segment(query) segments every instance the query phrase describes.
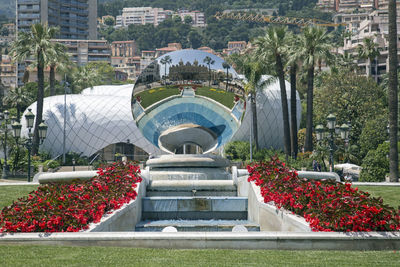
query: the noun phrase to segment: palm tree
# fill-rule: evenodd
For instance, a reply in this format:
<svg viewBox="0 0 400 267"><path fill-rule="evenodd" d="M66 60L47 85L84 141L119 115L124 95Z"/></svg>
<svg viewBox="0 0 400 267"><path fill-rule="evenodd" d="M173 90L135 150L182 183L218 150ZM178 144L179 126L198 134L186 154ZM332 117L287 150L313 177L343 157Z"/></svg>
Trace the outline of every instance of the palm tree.
<svg viewBox="0 0 400 267"><path fill-rule="evenodd" d="M49 60L46 65L49 65L50 69L49 81L50 85L50 96L56 95L55 94L55 73L56 69L65 69L69 67L70 67L70 63L68 54L66 52L66 48L63 44L59 43L53 43L53 48L49 52L53 54L48 58Z"/></svg>
<svg viewBox="0 0 400 267"><path fill-rule="evenodd" d="M297 94L296 96L297 88L297 73L299 60L300 60L298 52L299 40L297 36L292 34L291 37L288 48L289 59L287 65L289 69L290 83L291 87L290 108L290 115L291 113L290 120L290 126L291 152L292 156L295 160L297 157L298 150L298 146L297 111Z"/></svg>
<svg viewBox="0 0 400 267"><path fill-rule="evenodd" d="M260 37L255 40L255 44L257 47L256 52L260 57L264 64L273 64L275 67L275 72L278 77L280 86L281 98L282 113L283 117L284 139L284 151L287 157L291 152L290 132L289 119L287 97L286 90L284 72L284 68L285 54L288 52L287 45L290 39L290 34L288 33L287 28L283 26L278 27L269 27L263 37Z"/></svg>
<svg viewBox="0 0 400 267"><path fill-rule="evenodd" d="M299 55L302 60L304 66L307 70L307 102L306 125L305 151L312 151L313 149L312 137L313 123L313 100L314 78L314 73L315 63L320 60L324 60L330 57L330 51L332 47L330 40L330 36L327 32L327 30L321 27L312 26L304 28L299 40Z"/></svg>
<svg viewBox="0 0 400 267"><path fill-rule="evenodd" d="M209 73L209 87L211 87L211 64L212 66L215 62L211 57L207 56L206 56L203 61L205 63L208 65Z"/></svg>
<svg viewBox="0 0 400 267"><path fill-rule="evenodd" d="M167 64L171 64L172 62L172 60L170 56L168 55L164 57L160 60L160 63L164 65L164 71L165 69L164 77L165 85L166 83L166 79L167 75L166 74L166 70Z"/></svg>
<svg viewBox="0 0 400 267"><path fill-rule="evenodd" d="M395 182L399 181L398 174L399 176L398 145L398 83L397 70L398 66L397 51L397 25L396 0L389 0L389 7L388 5L389 13L389 49L388 53L389 57L389 83L388 94L389 116L389 139L390 143L389 158L390 180L391 182Z"/></svg>
<svg viewBox="0 0 400 267"><path fill-rule="evenodd" d="M37 101L37 111L34 130L32 153L37 155L39 147L39 143L38 126L42 121L44 90L44 70L45 64L49 61L49 57L54 53L49 53L53 46L51 39L55 37L58 32L58 28L52 27L48 27L47 24L43 25L39 23L31 25L31 31L27 32L20 32L17 39L12 43L11 55L13 55L13 59L18 62L22 62L33 57L36 63L38 84Z"/></svg>
<svg viewBox="0 0 400 267"><path fill-rule="evenodd" d="M258 137L258 130L256 102L256 91L264 85L272 80L263 80L261 76L267 72L267 65L259 61L257 56L254 52L241 55L237 54L232 54L228 59L228 61L236 66L237 70L244 74L246 81L244 87L245 93L248 97L249 102L250 100L252 119L252 132L253 136L251 137L255 142L255 150L258 150L259 146Z"/></svg>
<svg viewBox="0 0 400 267"><path fill-rule="evenodd" d="M229 69L231 68L229 64L227 62L223 62L222 65L225 70L226 68L226 91L228 91L229 75Z"/></svg>
<svg viewBox="0 0 400 267"><path fill-rule="evenodd" d="M33 102L33 99L31 95L26 90L24 87L17 87L9 90L8 94L3 98L3 102L5 106L6 105L10 107L16 108L17 112L17 118L20 119L20 115L24 108L26 108L29 104Z"/></svg>
<svg viewBox="0 0 400 267"><path fill-rule="evenodd" d="M363 44L359 44L358 47L358 55L360 59L365 59L369 61L367 63L369 67L367 70L367 76L370 76L372 73L372 64L375 60L375 73L374 78L376 82L378 77L377 72L378 63L376 59L379 57L380 53L380 48L379 48L377 43L374 42L372 38L366 38L364 39L363 40Z"/></svg>
<svg viewBox="0 0 400 267"><path fill-rule="evenodd" d="M72 79L71 83L73 91L73 93L78 93L84 89L87 88L92 88L96 85L100 84L101 82L101 78L96 68L91 68L86 65L87 66L80 66L72 71L71 77Z"/></svg>

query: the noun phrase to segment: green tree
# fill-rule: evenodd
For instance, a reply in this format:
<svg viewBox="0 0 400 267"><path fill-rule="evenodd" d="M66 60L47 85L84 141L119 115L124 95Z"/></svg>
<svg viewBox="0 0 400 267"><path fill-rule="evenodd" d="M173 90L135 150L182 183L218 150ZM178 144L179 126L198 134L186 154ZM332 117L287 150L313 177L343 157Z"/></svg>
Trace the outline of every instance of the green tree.
<svg viewBox="0 0 400 267"><path fill-rule="evenodd" d="M78 93L84 89L87 88L92 88L96 85L102 84L101 83L101 78L97 69L93 68L91 68L86 65L87 66L80 66L73 70L71 74L71 84L72 92L74 93Z"/></svg>
<svg viewBox="0 0 400 267"><path fill-rule="evenodd" d="M39 142L38 125L42 122L44 90L44 68L47 61L48 63L48 58L54 54L49 52L54 47L50 40L57 35L58 29L54 27L50 27L37 23L31 26L31 30L28 32L19 32L17 40L13 41L11 52L15 61L22 62L29 58L34 58L36 62L38 83L36 116L35 121L33 143L32 153L37 155L39 147Z"/></svg>
<svg viewBox="0 0 400 267"><path fill-rule="evenodd" d="M287 97L284 73L285 55L288 51L287 46L291 39L286 27L281 26L279 27L269 27L266 32L264 36L260 37L255 40L255 44L257 47L256 52L261 58L264 64L271 64L275 66L275 73L277 76L279 81L281 96L281 105L282 109L284 134L283 138L284 140L284 151L287 157L290 155L291 151L290 130Z"/></svg>
<svg viewBox="0 0 400 267"><path fill-rule="evenodd" d="M115 19L112 17L108 17L104 20L104 24L108 26L113 26L115 23Z"/></svg>
<svg viewBox="0 0 400 267"><path fill-rule="evenodd" d="M225 70L226 68L226 91L228 91L229 77L229 69L231 68L229 64L227 62L223 62L222 65Z"/></svg>
<svg viewBox="0 0 400 267"><path fill-rule="evenodd" d="M372 80L366 77L358 75L353 72L349 72L346 68L337 73L324 73L318 81L314 99L315 110L314 117L315 121L319 124L325 124L327 115L331 113L336 115L338 125L350 122L352 128L350 134L350 144L360 146L359 142L361 133L366 124L366 122L386 112L386 96L384 90L380 87Z"/></svg>
<svg viewBox="0 0 400 267"><path fill-rule="evenodd" d="M209 88L211 85L211 65L213 65L215 63L215 59L214 61L211 57L207 56L203 59L203 62L207 64L209 71Z"/></svg>
<svg viewBox="0 0 400 267"><path fill-rule="evenodd" d="M376 150L370 150L367 154L362 163L362 170L360 176L360 181L371 182L378 182L385 181L385 177L389 170L389 162L388 158L389 148L389 143L385 142L378 146Z"/></svg>
<svg viewBox="0 0 400 267"><path fill-rule="evenodd" d="M167 64L171 64L172 62L172 58L168 55L167 55L161 59L160 62L163 66L164 64L164 80L166 86L166 79L167 75L166 72Z"/></svg>
<svg viewBox="0 0 400 267"><path fill-rule="evenodd" d="M49 77L50 95L51 96L55 95L55 85L56 81L55 79L56 69L60 70L63 69L69 68L71 65L68 54L66 52L66 48L63 44L57 43L53 43L53 48L48 52L52 53L52 55L48 57L48 62L46 62L50 69Z"/></svg>
<svg viewBox="0 0 400 267"><path fill-rule="evenodd" d="M312 137L313 123L313 106L314 84L314 79L315 63L321 60L324 60L330 57L330 51L332 47L330 41L330 36L327 31L327 30L321 27L316 27L307 27L303 28L302 34L300 35L299 44L299 54L303 62L304 67L307 71L307 105L306 132L305 151L312 151L313 149Z"/></svg>
<svg viewBox="0 0 400 267"><path fill-rule="evenodd" d="M364 158L369 151L377 148L379 144L383 143L384 141L388 140L387 127L387 113L384 109L381 114L371 118L365 122L361 132L359 141L360 147L360 158Z"/></svg>
<svg viewBox="0 0 400 267"><path fill-rule="evenodd" d="M192 24L193 20L193 18L191 16L187 15L184 17L184 23L186 24L190 24L188 25Z"/></svg>
<svg viewBox="0 0 400 267"><path fill-rule="evenodd" d="M248 97L248 100L250 103L252 118L252 127L251 125L252 133L252 139L254 139L255 146L256 152L259 148L258 137L257 107L256 98L256 94L257 90L262 89L265 84L266 84L272 81L270 79L264 80L262 76L267 73L268 66L260 61L258 57L255 53L248 53L241 55L235 53L230 56L227 60L237 67L235 68L244 75L246 79L244 87L245 93Z"/></svg>
<svg viewBox="0 0 400 267"><path fill-rule="evenodd" d="M17 112L17 118L20 119L21 112L28 106L33 102L33 98L30 93L31 92L27 91L25 87L17 87L9 90L8 94L3 98L3 101L4 105L14 108L16 108Z"/></svg>
<svg viewBox="0 0 400 267"><path fill-rule="evenodd" d="M374 78L377 83L378 72L377 74L378 61L377 58L380 54L380 50L377 43L374 42L372 38L363 38L363 43L358 45L358 55L360 59L364 59L368 61L368 65L369 67L366 72L367 76L371 76L372 74L372 65L374 62L375 66L375 73Z"/></svg>
<svg viewBox="0 0 400 267"><path fill-rule="evenodd" d="M399 170L398 147L397 145L398 141L398 76L397 68L398 70L397 45L398 41L397 34L397 15L396 0L389 0L389 39L389 82L388 95L389 117L389 133L390 149L389 153L390 165L390 181L395 182L399 181Z"/></svg>
<svg viewBox="0 0 400 267"><path fill-rule="evenodd" d="M201 34L198 33L198 31L193 30L191 31L190 31L188 36L189 42L191 48L195 49L199 48L202 44L202 38Z"/></svg>

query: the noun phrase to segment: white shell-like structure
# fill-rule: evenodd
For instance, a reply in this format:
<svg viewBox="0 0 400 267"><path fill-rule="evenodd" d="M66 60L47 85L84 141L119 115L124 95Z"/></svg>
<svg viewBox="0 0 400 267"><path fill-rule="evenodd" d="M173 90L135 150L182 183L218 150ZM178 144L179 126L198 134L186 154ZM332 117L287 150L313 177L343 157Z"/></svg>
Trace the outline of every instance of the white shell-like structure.
<svg viewBox="0 0 400 267"><path fill-rule="evenodd" d="M256 95L258 136L259 146L263 148L283 149L284 145L283 134L283 120L280 88L278 78L258 89ZM233 137L232 140L236 140L249 141L252 122L252 117L250 103L247 101L247 107L241 127L239 129ZM296 92L297 114L297 129L299 129L301 114L301 101L298 92ZM290 82L285 81L286 92L289 110L289 117L290 115ZM266 75L262 77L263 82L272 77Z"/></svg>
<svg viewBox="0 0 400 267"><path fill-rule="evenodd" d="M132 85L111 85L97 86L83 90L81 94L66 94L66 145L66 152L72 151L80 153L84 156L90 156L108 145L122 142L126 143L128 139L133 144L152 154L162 154L162 152L145 138L137 127L132 115L131 106ZM277 80L257 91L258 133L260 147L283 149L283 129L279 82ZM64 110L64 94L45 98L44 103L43 119L48 126L47 136L40 149L48 151L54 156L62 154L63 150ZM232 139L248 141L250 136L251 118L251 111L247 102L247 109L242 124ZM301 110L300 98L297 93L297 113L298 127L300 122ZM22 127L22 135L26 137L28 133L24 117L26 110L21 121ZM286 82L288 104L290 107L290 84ZM36 115L36 102L29 107ZM265 75L264 79L269 78Z"/></svg>
<svg viewBox="0 0 400 267"><path fill-rule="evenodd" d="M70 151L80 153L84 156L90 156L105 147L111 144L122 142L126 143L128 139L130 143L138 146L148 153L160 155L161 151L148 141L143 136L137 128L132 116L130 100L133 88L132 84L117 86L97 86L83 90L81 94L66 94L66 143L65 141L66 152ZM58 95L56 96L48 97L44 99L43 119L48 126L48 130L46 138L41 146L42 150L49 151L54 157L63 153L64 111L64 95ZM22 135L26 137L28 132L26 126L25 119L21 119ZM35 115L36 113L36 102L29 107Z"/></svg>

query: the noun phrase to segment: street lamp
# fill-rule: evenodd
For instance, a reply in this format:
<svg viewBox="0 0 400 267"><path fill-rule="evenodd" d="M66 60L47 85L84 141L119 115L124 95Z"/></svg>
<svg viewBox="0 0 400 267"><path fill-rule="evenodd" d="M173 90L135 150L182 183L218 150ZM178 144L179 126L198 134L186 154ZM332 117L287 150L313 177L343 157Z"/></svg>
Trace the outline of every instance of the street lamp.
<svg viewBox="0 0 400 267"><path fill-rule="evenodd" d="M31 109L28 109L28 111L25 115L26 123L28 130L28 138L25 142L24 145L28 150L28 177L27 175L28 182L30 182L31 172L31 151L33 143L33 138L32 140L33 135L32 130L34 122L35 115L32 113ZM47 134L47 129L48 127L43 121L39 124L38 129L39 138L40 140L40 144L42 144ZM12 124L13 133L14 137L16 140L17 144L21 134L21 130L22 126L19 122L16 122Z"/></svg>
<svg viewBox="0 0 400 267"><path fill-rule="evenodd" d="M7 138L8 128L9 112L10 111L6 110L3 112L4 122L4 162L3 166L2 179L6 179L8 178L8 174L7 155Z"/></svg>
<svg viewBox="0 0 400 267"><path fill-rule="evenodd" d="M336 118L333 114L329 114L327 118L327 121L328 135L326 136L329 142L330 157L329 160L330 167L330 171L334 171L334 159L335 143L334 145L335 136L339 136L340 134L341 139L343 139L345 143L346 148L347 147L349 142L349 138L350 126L347 124L343 124L340 126L336 125ZM318 125L315 129L317 138L317 141L322 141L324 138L324 128L322 125Z"/></svg>

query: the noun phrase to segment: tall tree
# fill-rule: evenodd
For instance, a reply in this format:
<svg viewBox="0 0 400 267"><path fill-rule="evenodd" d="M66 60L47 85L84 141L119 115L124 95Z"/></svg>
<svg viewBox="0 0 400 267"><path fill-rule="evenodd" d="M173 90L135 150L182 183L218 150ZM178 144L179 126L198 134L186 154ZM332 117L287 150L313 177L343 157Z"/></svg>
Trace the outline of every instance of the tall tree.
<svg viewBox="0 0 400 267"><path fill-rule="evenodd" d="M378 76L377 71L378 61L377 56L378 58L380 54L380 50L377 43L374 42L372 38L363 38L363 43L358 45L358 54L359 58L367 60L368 67L366 71L367 76L371 76L372 74L372 65L375 61L375 73L374 78L377 83L377 78Z"/></svg>
<svg viewBox="0 0 400 267"><path fill-rule="evenodd" d="M229 76L229 72L230 66L227 62L223 62L222 65L225 70L226 68L226 91L228 91Z"/></svg>
<svg viewBox="0 0 400 267"><path fill-rule="evenodd" d="M8 94L3 98L3 103L8 106L11 107L16 108L17 112L17 118L20 119L21 111L22 113L23 109L30 105L33 101L33 99L30 94L30 92L26 92L25 87L17 87L9 90Z"/></svg>
<svg viewBox="0 0 400 267"><path fill-rule="evenodd" d="M298 68L299 58L298 50L299 40L297 36L292 34L291 37L288 48L289 59L287 65L289 69L290 81L291 88L290 107L290 127L291 153L292 156L295 160L297 157L298 149L298 145L297 112L297 72Z"/></svg>
<svg viewBox="0 0 400 267"><path fill-rule="evenodd" d="M237 54L233 54L228 58L228 62L232 63L245 77L246 79L244 87L245 93L248 97L248 101L250 102L252 118L252 137L251 137L254 141L255 149L258 150L259 146L258 133L257 110L256 96L257 90L261 89L267 83L272 81L263 79L263 74L267 73L268 66L260 61L255 53L247 53L242 55Z"/></svg>
<svg viewBox="0 0 400 267"><path fill-rule="evenodd" d="M311 26L313 27L306 27L304 28L299 40L299 54L303 62L304 66L307 70L307 102L306 125L305 151L312 151L313 149L312 135L313 127L313 107L314 79L315 63L320 60L324 60L330 56L330 51L332 46L330 42L330 36L325 28L319 27Z"/></svg>
<svg viewBox="0 0 400 267"><path fill-rule="evenodd" d="M396 0L389 0L389 70L389 87L388 94L389 116L389 139L390 143L389 158L390 181L395 182L399 180L398 176L399 174L398 147L398 79L397 74L398 76L397 67L398 69L397 48L397 15Z"/></svg>
<svg viewBox="0 0 400 267"><path fill-rule="evenodd" d="M47 64L50 68L49 80L50 92L50 96L56 95L55 94L55 77L56 69L65 69L71 67L68 54L66 52L66 48L63 44L59 43L53 43L52 49L48 50L49 54L51 54L48 58L49 62L46 62Z"/></svg>
<svg viewBox="0 0 400 267"><path fill-rule="evenodd" d="M172 60L170 56L168 55L167 55L161 59L160 62L163 66L164 64L164 81L166 86L166 81L167 73L166 75L167 64L171 64L172 62Z"/></svg>
<svg viewBox="0 0 400 267"><path fill-rule="evenodd" d="M284 73L285 57L288 51L287 46L290 39L291 39L286 27L282 26L277 27L269 27L267 30L265 35L256 39L254 44L257 46L256 53L260 55L260 58L264 64L273 64L275 67L275 73L277 76L279 81L281 97L281 101L284 138L284 151L287 157L290 155L291 151L290 130L287 97Z"/></svg>
<svg viewBox="0 0 400 267"><path fill-rule="evenodd" d="M74 93L78 93L84 89L87 88L92 88L97 85L101 84L101 78L97 69L96 68L92 68L88 65L84 66L80 66L72 71L71 78L72 76L71 84L72 92Z"/></svg>
<svg viewBox="0 0 400 267"><path fill-rule="evenodd" d="M215 62L211 57L207 56L206 56L203 61L203 62L207 64L209 71L209 88L211 85L211 64L212 66Z"/></svg>
<svg viewBox="0 0 400 267"><path fill-rule="evenodd" d="M17 39L12 44L11 54L15 61L22 62L32 57L36 62L38 85L36 114L33 139L33 144L32 153L37 155L39 147L39 138L38 125L42 122L44 90L44 71L45 63L49 61L49 56L53 55L47 51L51 50L53 45L50 40L55 37L58 32L58 29L54 27L48 27L47 24L43 25L39 23L31 25L31 30L28 32L20 32Z"/></svg>

